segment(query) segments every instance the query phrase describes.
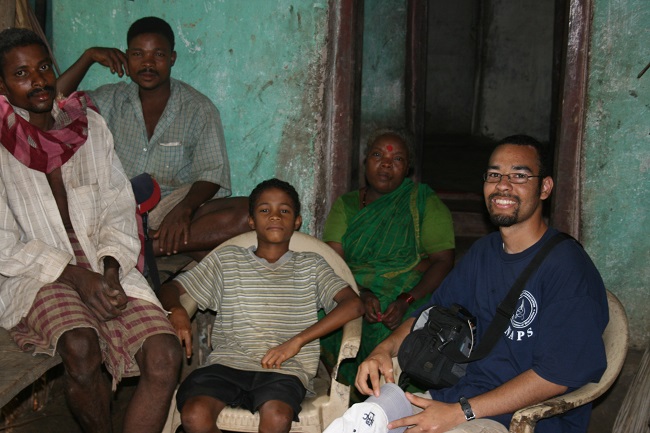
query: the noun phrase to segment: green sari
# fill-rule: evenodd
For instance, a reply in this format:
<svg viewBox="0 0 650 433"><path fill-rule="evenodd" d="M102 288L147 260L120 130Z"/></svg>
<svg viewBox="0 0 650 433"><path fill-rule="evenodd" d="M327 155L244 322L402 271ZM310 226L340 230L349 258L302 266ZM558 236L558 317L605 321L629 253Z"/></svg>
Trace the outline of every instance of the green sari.
<svg viewBox="0 0 650 433"><path fill-rule="evenodd" d="M421 279L422 273L415 269L426 254L420 246L420 222L424 213L427 198L434 194L428 186L416 183L406 178L396 190L376 200L361 210L352 218L342 239L342 243L346 261L353 274L358 285L371 291L379 300L383 312L399 294L410 291ZM338 381L353 385L358 366L380 342L393 332L382 323L371 324L363 320L361 347L356 359L351 362L346 362L340 367ZM321 339L321 345L326 362L332 367L336 361L341 338L340 330ZM426 298L412 304L405 314L406 318L426 300ZM360 206L352 200L345 206Z"/></svg>

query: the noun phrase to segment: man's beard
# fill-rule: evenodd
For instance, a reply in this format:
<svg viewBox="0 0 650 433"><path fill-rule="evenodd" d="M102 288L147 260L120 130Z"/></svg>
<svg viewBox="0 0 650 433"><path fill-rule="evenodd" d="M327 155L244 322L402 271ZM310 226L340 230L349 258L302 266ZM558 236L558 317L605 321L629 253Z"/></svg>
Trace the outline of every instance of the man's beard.
<svg viewBox="0 0 650 433"><path fill-rule="evenodd" d="M514 210L514 214L508 215L494 214L492 207L493 207L492 200L494 197L507 197L502 195L498 194L492 194L489 198L489 206L488 210L490 219L493 225L497 227L510 227L518 222L518 216L520 208L520 202L518 198L510 196L506 196L509 198L517 201L517 206Z"/></svg>
<svg viewBox="0 0 650 433"><path fill-rule="evenodd" d="M498 215L490 214L490 219L493 224L498 227L510 227L518 222L518 212L514 212L516 213L512 215Z"/></svg>

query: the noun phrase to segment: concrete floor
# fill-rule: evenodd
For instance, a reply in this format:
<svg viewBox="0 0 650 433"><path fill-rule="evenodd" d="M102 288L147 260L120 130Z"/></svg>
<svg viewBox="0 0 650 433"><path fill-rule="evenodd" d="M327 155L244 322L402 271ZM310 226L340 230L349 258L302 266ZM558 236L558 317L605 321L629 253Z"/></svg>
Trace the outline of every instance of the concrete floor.
<svg viewBox="0 0 650 433"><path fill-rule="evenodd" d="M28 389L23 396L24 402L14 413L10 420L5 419L5 412L0 422L0 432L7 433L83 433L66 407L63 397L60 381L60 372L55 372L49 386L49 393L46 403L36 411L32 410L31 394ZM602 397L595 404L588 433L607 433L611 432L619 408L633 378L643 354L641 350L631 349L628 354L623 370L612 388ZM124 410L135 388L135 379L128 379L119 387L113 402L113 424L115 433L120 433Z"/></svg>

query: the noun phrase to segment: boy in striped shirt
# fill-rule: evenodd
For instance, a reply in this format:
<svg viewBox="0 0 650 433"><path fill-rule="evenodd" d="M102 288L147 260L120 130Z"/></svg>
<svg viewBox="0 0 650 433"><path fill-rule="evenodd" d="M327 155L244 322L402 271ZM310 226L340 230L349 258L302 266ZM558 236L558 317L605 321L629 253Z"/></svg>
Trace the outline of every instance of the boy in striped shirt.
<svg viewBox="0 0 650 433"><path fill-rule="evenodd" d="M230 246L212 252L195 267L162 287L159 297L164 307L171 313L169 317L189 357L192 349L190 319L179 301L180 294L187 293L203 308L217 311L212 336L212 351L205 366L192 372L182 384L177 394L177 402L185 433L217 432L216 419L226 405L239 406L260 414L260 432L289 432L292 420L298 420L300 405L306 394L313 392L312 382L317 370L320 350L319 338L337 329L347 322L363 314L363 306L358 296L329 266L320 255L309 252L295 252L288 249L291 236L301 225L299 196L290 184L275 178L259 183L249 197L249 225L257 234L258 245L245 248ZM327 314L321 321L317 321L317 311L322 308Z"/></svg>

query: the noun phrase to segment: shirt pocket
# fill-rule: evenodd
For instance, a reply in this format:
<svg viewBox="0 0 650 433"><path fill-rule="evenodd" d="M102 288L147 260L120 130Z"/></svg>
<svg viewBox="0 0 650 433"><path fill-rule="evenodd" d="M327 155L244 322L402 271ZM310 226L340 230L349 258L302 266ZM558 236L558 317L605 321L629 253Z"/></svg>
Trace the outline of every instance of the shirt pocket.
<svg viewBox="0 0 650 433"><path fill-rule="evenodd" d="M149 172L156 180L162 184L170 186L178 186L184 184L183 179L179 179L179 174L182 170L189 162L186 157L184 147L181 142L169 142L165 143L161 143L153 148L153 163L150 168Z"/></svg>
<svg viewBox="0 0 650 433"><path fill-rule="evenodd" d="M85 185L73 188L68 190L68 200L70 204L70 216L74 226L78 229L85 228L87 235L90 236L96 232L99 226L100 204L102 200L99 189L99 184L95 184Z"/></svg>

